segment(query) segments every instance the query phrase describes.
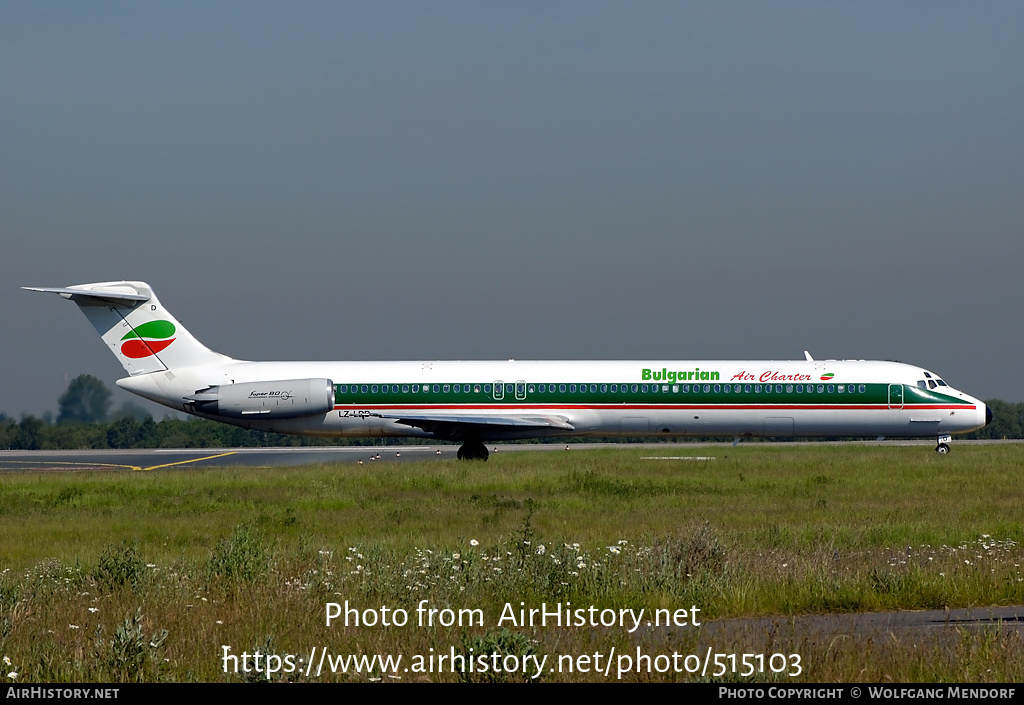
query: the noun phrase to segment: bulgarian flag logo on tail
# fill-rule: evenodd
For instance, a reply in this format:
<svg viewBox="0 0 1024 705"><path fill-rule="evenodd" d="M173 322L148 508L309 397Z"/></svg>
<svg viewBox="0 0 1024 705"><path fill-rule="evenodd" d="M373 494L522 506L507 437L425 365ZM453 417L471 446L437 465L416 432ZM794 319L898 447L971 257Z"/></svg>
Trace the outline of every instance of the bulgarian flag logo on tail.
<svg viewBox="0 0 1024 705"><path fill-rule="evenodd" d="M174 341L175 327L171 322L164 320L157 320L144 323L125 335L121 340L121 353L127 358L138 359L153 356L166 348Z"/></svg>

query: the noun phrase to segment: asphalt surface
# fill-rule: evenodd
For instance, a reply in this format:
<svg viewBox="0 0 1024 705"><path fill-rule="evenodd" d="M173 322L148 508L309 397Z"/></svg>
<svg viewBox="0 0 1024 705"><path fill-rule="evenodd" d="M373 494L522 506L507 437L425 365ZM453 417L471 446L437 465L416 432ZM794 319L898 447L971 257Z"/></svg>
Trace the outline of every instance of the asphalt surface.
<svg viewBox="0 0 1024 705"><path fill-rule="evenodd" d="M147 471L193 467L208 468L237 466L260 467L280 467L327 463L346 463L399 462L415 460L448 460L456 458L458 446L454 445L404 446L293 447L283 448L242 448L27 451L0 451L0 472L89 471ZM707 447L698 448L696 443L680 446L661 444L637 445L628 446L637 449L642 457L654 460L706 460L712 457ZM490 453L561 451L566 452L565 444L487 444ZM605 444L570 444L569 452L604 447ZM657 457L647 455L657 450ZM608 444L612 447L625 447L617 444Z"/></svg>
<svg viewBox="0 0 1024 705"><path fill-rule="evenodd" d="M209 468L238 466L259 467L281 467L328 463L400 462L414 460L455 459L458 447L454 445L403 446L292 447L280 448L240 448L170 449L23 451L17 450L0 451L0 472L89 471L146 471L194 467ZM487 448L492 452L566 450L564 445L492 445ZM595 444L573 444L572 449L594 448Z"/></svg>
<svg viewBox="0 0 1024 705"><path fill-rule="evenodd" d="M701 639L749 641L760 636L771 639L786 640L797 638L809 641L819 641L842 635L897 637L904 635L929 639L954 638L964 629L980 629L1002 632L1016 632L1024 637L1024 605L940 610L808 615L789 617L780 616L721 620L706 623L701 629Z"/></svg>
<svg viewBox="0 0 1024 705"><path fill-rule="evenodd" d="M436 450L441 447L410 446L388 448L354 447L292 448L161 449L50 451L0 451L0 472L37 471L146 471L195 467L209 468L239 466L262 467L278 467L341 462L371 462L370 458L380 452L381 460L400 460L437 458ZM445 446L440 457L455 458L456 446Z"/></svg>
<svg viewBox="0 0 1024 705"><path fill-rule="evenodd" d="M199 467L208 468L238 466L263 467L281 467L325 463L391 462L455 458L458 445L409 445L405 446L380 446L184 449L80 450L40 451L0 450L0 472L37 471L142 471ZM706 461L728 452L731 443L631 444L576 443L572 444L487 444L492 453L516 452L575 451L602 448L637 449L644 460ZM856 442L868 445L917 445L925 449L934 447L934 441L912 441L894 440ZM954 443L966 445L974 443L1000 443L1004 441L960 441Z"/></svg>

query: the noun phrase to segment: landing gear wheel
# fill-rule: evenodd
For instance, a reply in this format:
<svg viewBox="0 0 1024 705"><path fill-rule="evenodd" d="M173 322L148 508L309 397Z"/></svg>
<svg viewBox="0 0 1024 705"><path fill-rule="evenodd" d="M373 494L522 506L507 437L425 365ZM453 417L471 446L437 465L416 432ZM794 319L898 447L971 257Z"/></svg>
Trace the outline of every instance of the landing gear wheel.
<svg viewBox="0 0 1024 705"><path fill-rule="evenodd" d="M466 441L459 449L456 457L460 460L476 460L485 461L490 457L486 447L481 441Z"/></svg>
<svg viewBox="0 0 1024 705"><path fill-rule="evenodd" d="M948 445L944 443L939 443L936 448L936 452L943 455L947 454L951 451Z"/></svg>

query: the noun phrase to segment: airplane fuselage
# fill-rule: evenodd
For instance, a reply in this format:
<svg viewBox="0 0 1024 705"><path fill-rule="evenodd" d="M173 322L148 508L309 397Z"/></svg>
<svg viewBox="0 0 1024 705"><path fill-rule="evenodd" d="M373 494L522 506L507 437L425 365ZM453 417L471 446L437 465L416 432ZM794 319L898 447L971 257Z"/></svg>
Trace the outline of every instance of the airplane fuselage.
<svg viewBox="0 0 1024 705"><path fill-rule="evenodd" d="M457 427L440 434L402 423L402 415L540 416L564 419L571 428L549 428L544 435L801 436L870 436L917 437L958 433L986 425L986 404L944 384L929 388L928 381L936 378L919 367L893 362L857 361L650 361L274 362L235 362L221 367L174 370L172 374L158 372L119 380L119 386L176 409L214 418L181 401L197 389L271 380L329 379L333 384L333 408L325 414L298 418L261 419L257 412L246 418L218 419L253 429L287 433L354 436L438 436L461 440ZM482 440L536 437L538 429L479 424L473 434Z"/></svg>

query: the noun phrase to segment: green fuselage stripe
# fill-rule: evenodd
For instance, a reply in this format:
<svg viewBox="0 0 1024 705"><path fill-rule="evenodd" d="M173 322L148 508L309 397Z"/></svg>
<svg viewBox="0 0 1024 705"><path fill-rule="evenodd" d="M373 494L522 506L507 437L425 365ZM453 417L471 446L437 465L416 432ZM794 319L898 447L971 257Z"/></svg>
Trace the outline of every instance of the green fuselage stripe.
<svg viewBox="0 0 1024 705"><path fill-rule="evenodd" d="M538 408L579 407L738 407L775 407L834 408L894 406L918 408L974 408L971 404L952 396L910 385L868 384L731 384L720 383L679 385L647 384L586 384L552 383L521 385L507 383L497 399L491 383L459 384L461 392L454 392L455 384L335 384L335 404L342 408L389 407L464 407L469 408L534 407ZM892 388L902 386L902 394L890 393ZM611 392L613 385L620 391ZM545 392L537 391L543 385Z"/></svg>

